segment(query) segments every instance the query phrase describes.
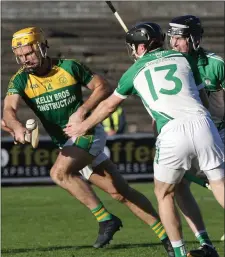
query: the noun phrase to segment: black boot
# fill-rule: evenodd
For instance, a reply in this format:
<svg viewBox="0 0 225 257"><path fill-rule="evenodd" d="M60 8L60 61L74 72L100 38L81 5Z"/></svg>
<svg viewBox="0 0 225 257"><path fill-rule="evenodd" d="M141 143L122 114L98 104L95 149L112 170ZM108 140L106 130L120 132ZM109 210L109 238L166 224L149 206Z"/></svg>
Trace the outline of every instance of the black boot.
<svg viewBox="0 0 225 257"><path fill-rule="evenodd" d="M122 222L119 218L113 215L112 214L112 219L107 221L99 222L99 230L98 237L96 241L93 246L95 248L101 248L108 244L113 239L113 235L119 230L120 230L120 227L123 227Z"/></svg>
<svg viewBox="0 0 225 257"><path fill-rule="evenodd" d="M192 250L186 255L189 257L219 257L219 256L216 250L212 247L207 245L205 245L201 246L199 249L193 250Z"/></svg>
<svg viewBox="0 0 225 257"><path fill-rule="evenodd" d="M167 251L168 257L175 257L175 254L171 243L168 237L164 239L163 238L162 242L166 251Z"/></svg>

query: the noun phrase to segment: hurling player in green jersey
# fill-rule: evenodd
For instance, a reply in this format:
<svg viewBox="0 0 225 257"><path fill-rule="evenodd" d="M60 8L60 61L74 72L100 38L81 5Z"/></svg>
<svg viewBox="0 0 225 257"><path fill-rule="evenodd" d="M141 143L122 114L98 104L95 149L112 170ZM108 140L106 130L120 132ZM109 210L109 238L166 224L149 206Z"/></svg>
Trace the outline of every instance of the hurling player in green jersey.
<svg viewBox="0 0 225 257"><path fill-rule="evenodd" d="M130 95L138 95L141 99L150 116L156 121L158 135L156 143L156 153L154 163L154 171L155 193L158 201L160 217L165 227L171 241L176 257L188 257L185 247L182 234L180 219L174 203L174 198L176 185L180 183L185 173L193 166L198 165L204 172L207 176L214 195L220 205L224 207L224 147L219 134L214 124L210 118L210 114L201 102L205 99L204 83L203 85L195 60L191 56L172 50L165 50L162 48L164 37L161 29L159 25L151 22L145 22L137 25L129 30L126 34L126 41L130 50L131 54L135 59L135 63L124 73L119 82L118 86L110 97L99 104L90 116L77 126L77 124L69 123L64 130L69 136L78 136L85 135L88 130L110 115L120 103ZM182 202L185 204L185 197Z"/></svg>
<svg viewBox="0 0 225 257"><path fill-rule="evenodd" d="M184 53L188 53L196 60L199 71L209 97L209 111L224 144L224 100L225 77L224 68L224 60L219 56L201 47L200 45L204 31L202 27L200 19L198 17L191 15L185 15L173 18L169 24L168 34L170 45L174 50ZM190 182L184 180L177 189L177 200L180 204L181 208L188 223L201 245L199 249L190 252L190 256L218 256L214 249L214 248L204 225L200 211L196 202L190 191ZM183 207L182 200L182 196L185 195L186 203ZM192 209L193 216L189 216L189 209ZM187 209L184 208L188 205Z"/></svg>
<svg viewBox="0 0 225 257"><path fill-rule="evenodd" d="M109 194L115 199L126 205L134 214L151 227L164 246L167 252L169 257L173 257L174 253L167 235L157 213L148 199L143 195L134 189L130 187L119 172L116 167L103 152L106 140L106 135L101 124L97 125L85 135L80 137L68 137L63 130L68 122L79 125L90 112L104 99L110 94L111 90L107 82L100 76L92 73L89 69L75 60L59 59L53 59L47 56L47 51L48 45L41 28L32 27L19 30L13 35L12 44L12 48L17 61L22 67L11 79L9 83L7 95L4 101L2 128L14 135L15 141L25 144L24 133L29 133L17 117L17 112L19 108L19 103L22 99L31 108L40 120L55 144L61 149L56 161L51 169L50 174L54 182L67 191L87 207L92 212L99 224L99 234L94 246L96 248L102 247L109 243L116 231L118 231L122 225L121 220L107 211L107 210L95 194L89 184L79 176L79 172L88 180ZM82 90L82 86L89 88L92 92L88 99L83 103Z"/></svg>

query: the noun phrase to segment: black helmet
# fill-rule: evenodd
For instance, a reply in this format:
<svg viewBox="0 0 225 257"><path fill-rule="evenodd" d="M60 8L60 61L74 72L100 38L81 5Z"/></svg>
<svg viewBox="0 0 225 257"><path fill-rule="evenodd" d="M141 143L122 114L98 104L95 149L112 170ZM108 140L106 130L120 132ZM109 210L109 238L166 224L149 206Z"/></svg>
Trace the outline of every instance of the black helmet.
<svg viewBox="0 0 225 257"><path fill-rule="evenodd" d="M136 45L141 44L146 44L147 46L154 42L159 45L156 47L162 46L165 38L165 34L162 31L162 30L158 24L151 22L143 22L145 23L140 23L135 26L128 31L126 35L126 41L128 44L132 44ZM150 49L148 50L153 50L151 49Z"/></svg>
<svg viewBox="0 0 225 257"><path fill-rule="evenodd" d="M164 42L165 36L165 35L162 31L161 27L158 24L150 22L146 22L138 24L129 30L126 34L126 43L131 45L146 44L148 51L162 46Z"/></svg>
<svg viewBox="0 0 225 257"><path fill-rule="evenodd" d="M204 32L203 28L202 27L200 19L198 17L191 15L183 15L185 16L180 16L172 19L168 26L170 26L167 33L168 36L173 36L178 35L184 37L190 38L190 39L193 44L193 49L194 47L195 51L199 44L201 39Z"/></svg>

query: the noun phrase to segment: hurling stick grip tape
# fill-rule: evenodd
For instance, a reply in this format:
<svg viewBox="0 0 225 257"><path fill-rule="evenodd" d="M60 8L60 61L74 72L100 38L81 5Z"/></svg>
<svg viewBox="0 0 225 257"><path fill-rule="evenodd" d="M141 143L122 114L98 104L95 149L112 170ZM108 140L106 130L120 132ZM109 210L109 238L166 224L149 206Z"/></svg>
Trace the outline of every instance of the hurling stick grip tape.
<svg viewBox="0 0 225 257"><path fill-rule="evenodd" d="M127 27L123 21L120 16L117 12L113 5L112 5L111 1L105 1L113 13L120 24L126 33L127 31L128 33L128 29Z"/></svg>
<svg viewBox="0 0 225 257"><path fill-rule="evenodd" d="M111 1L105 1L113 13L115 14L116 10L112 4Z"/></svg>

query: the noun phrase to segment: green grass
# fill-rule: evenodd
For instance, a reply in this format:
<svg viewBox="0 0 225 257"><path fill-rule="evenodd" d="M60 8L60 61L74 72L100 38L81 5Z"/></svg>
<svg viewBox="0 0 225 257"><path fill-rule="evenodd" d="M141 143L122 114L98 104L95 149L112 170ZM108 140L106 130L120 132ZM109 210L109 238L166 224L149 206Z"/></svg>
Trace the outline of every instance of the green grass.
<svg viewBox="0 0 225 257"><path fill-rule="evenodd" d="M47 187L31 187L9 188L2 188L2 257L37 257L41 256L52 257L107 257L111 256L122 257L162 257L166 255L162 246L149 227L138 219L123 205L110 198L110 196L97 189L97 192L107 208L123 220L124 228L115 235L113 240L108 248L97 250L92 248L92 245L95 240L97 235L98 225L93 216L87 209L63 190L55 186ZM219 241L224 231L224 212L216 202L213 197L211 192L193 184L192 189L196 198L200 205L209 234L219 252L220 256L224 256L224 244ZM183 220L183 229L188 250L199 247L194 236ZM132 186L145 194L156 206L156 202L153 192L153 184L132 184Z"/></svg>

